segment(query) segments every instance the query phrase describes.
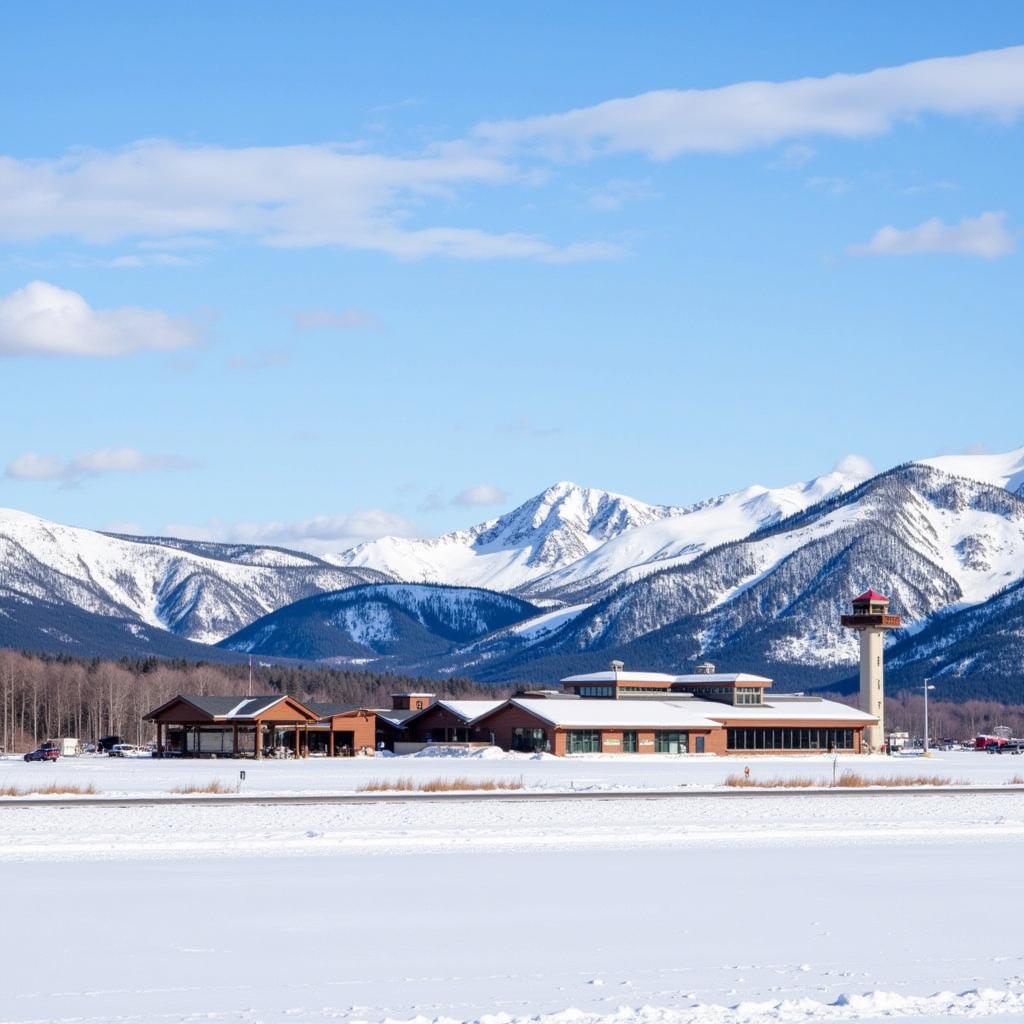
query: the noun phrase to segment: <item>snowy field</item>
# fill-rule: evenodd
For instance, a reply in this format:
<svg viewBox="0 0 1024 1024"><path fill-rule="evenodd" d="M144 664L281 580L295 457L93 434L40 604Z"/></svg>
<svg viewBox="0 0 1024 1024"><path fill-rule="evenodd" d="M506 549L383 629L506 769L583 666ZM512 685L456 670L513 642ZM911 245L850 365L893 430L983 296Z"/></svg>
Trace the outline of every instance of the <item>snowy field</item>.
<svg viewBox="0 0 1024 1024"><path fill-rule="evenodd" d="M850 769L865 775L938 775L971 783L1003 785L1016 775L1024 777L1024 756L992 755L982 752L939 752L928 758L845 755L835 758L824 756L763 756L740 757L649 755L585 755L566 758L512 754L489 748L473 756L437 756L444 751L431 751L432 756L381 757L276 761L114 759L103 756L65 758L56 763L27 763L16 757L0 758L0 786L32 787L52 782L94 786L99 794L163 795L178 787L218 782L234 791L243 769L247 776L241 791L248 794L285 794L350 793L370 780L406 778L421 781L443 777L467 777L473 780L521 780L527 789L566 790L623 790L721 786L730 774L741 773L746 765L757 779L796 775L831 781L834 761L837 773Z"/></svg>
<svg viewBox="0 0 1024 1024"><path fill-rule="evenodd" d="M1024 1021L1024 948L1017 923L1024 900L1024 792L847 798L841 795L650 800L637 796L601 801L284 805L0 808L0 1023L133 1024L137 1022L484 1022L490 1024L754 1024L788 1021L946 1020L953 1015ZM522 773L530 786L590 780L593 785L661 786L718 781L737 766L710 762L475 762L416 758L256 766L260 787L282 790L345 789L365 774ZM238 765L97 761L1 767L18 781L49 769L125 791L149 792ZM972 764L976 781L1002 781L1018 758L960 754L934 765L959 777ZM823 760L801 760L799 770L832 771Z"/></svg>

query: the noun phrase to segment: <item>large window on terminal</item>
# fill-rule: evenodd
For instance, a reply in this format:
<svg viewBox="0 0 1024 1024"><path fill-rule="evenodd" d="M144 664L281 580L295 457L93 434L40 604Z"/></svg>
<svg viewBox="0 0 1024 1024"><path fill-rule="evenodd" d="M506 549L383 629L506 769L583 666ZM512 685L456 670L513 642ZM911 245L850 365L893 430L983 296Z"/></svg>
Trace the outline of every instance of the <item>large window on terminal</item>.
<svg viewBox="0 0 1024 1024"><path fill-rule="evenodd" d="M638 749L637 734L636 730L628 730L622 732L622 752L627 753L636 753Z"/></svg>
<svg viewBox="0 0 1024 1024"><path fill-rule="evenodd" d="M614 686L608 685L582 685L577 687L577 694L581 697L592 697L597 698L610 697L614 697Z"/></svg>
<svg viewBox="0 0 1024 1024"><path fill-rule="evenodd" d="M852 750L854 746L854 730L841 728L728 728L727 733L727 749L735 750Z"/></svg>
<svg viewBox="0 0 1024 1024"><path fill-rule="evenodd" d="M566 750L567 754L601 752L601 736L599 731L585 730L569 730L566 735Z"/></svg>
<svg viewBox="0 0 1024 1024"><path fill-rule="evenodd" d="M689 737L687 732L661 730L655 733L655 749L656 753L686 754L689 750Z"/></svg>
<svg viewBox="0 0 1024 1024"><path fill-rule="evenodd" d="M546 751L550 749L544 729L540 728L517 727L513 729L511 746L513 751L532 753L540 751Z"/></svg>
<svg viewBox="0 0 1024 1024"><path fill-rule="evenodd" d="M735 699L734 703L737 705L760 705L763 701L763 692L762 688L756 687L736 687L735 692Z"/></svg>

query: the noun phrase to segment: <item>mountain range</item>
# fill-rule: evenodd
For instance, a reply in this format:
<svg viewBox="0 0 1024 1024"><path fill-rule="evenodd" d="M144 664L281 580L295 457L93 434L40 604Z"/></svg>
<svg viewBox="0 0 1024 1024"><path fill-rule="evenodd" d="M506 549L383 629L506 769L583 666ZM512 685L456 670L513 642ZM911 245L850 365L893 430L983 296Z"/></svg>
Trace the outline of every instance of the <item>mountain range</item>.
<svg viewBox="0 0 1024 1024"><path fill-rule="evenodd" d="M774 676L780 689L851 685L857 639L839 626L838 617L852 595L868 585L887 591L906 626L890 639L889 671L893 686L948 676L954 694L1024 699L1018 671L1024 645L1024 448L1010 453L944 456L870 475L855 459L810 482L773 489L755 486L685 507L650 505L627 497L562 481L502 517L434 539L385 538L321 557L278 548L111 535L53 524L21 512L0 512L0 641L3 645L98 654L147 652L161 656L235 658L248 655L375 667L440 677L456 672L485 680L550 682L567 672L602 667L614 656L646 668L683 669L697 659Z"/></svg>

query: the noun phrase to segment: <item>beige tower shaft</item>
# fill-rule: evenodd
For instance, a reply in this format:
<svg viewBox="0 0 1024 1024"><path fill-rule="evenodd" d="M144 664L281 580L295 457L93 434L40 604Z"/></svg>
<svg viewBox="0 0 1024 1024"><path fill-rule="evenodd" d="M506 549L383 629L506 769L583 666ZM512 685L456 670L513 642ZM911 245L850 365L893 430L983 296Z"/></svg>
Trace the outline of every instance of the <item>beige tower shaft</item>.
<svg viewBox="0 0 1024 1024"><path fill-rule="evenodd" d="M878 724L869 726L864 729L863 738L864 745L872 752L883 751L885 734L884 725L883 639L885 630L867 627L859 629L860 637L860 709L878 718Z"/></svg>

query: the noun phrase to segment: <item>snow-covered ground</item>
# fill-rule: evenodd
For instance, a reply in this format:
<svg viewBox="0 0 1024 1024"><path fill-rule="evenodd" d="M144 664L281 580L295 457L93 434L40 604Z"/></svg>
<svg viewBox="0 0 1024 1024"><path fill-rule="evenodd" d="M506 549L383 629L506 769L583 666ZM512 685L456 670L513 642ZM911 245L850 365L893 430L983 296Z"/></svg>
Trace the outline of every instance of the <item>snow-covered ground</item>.
<svg viewBox="0 0 1024 1024"><path fill-rule="evenodd" d="M759 1024L780 1021L944 1020L950 1014L1024 1019L1024 964L1016 923L1024 892L1019 853L1024 836L1024 795L1009 789L1005 793L848 798L842 796L658 801L628 796L605 801L294 805L8 808L0 809L0 1022L279 1022L479 1021L493 1024Z"/></svg>
<svg viewBox="0 0 1024 1024"><path fill-rule="evenodd" d="M802 776L827 781L836 773L852 770L864 775L936 775L967 783L1003 785L1016 775L1024 777L1024 756L992 755L982 752L936 752L930 758L847 755L836 756L763 756L586 755L563 758L506 753L487 747L469 756L445 747L413 756L275 761L114 759L101 756L68 757L54 763L27 763L16 757L0 758L0 786L32 787L52 782L94 786L100 795L165 794L178 787L218 782L233 790L243 769L247 776L241 790L247 794L278 794L351 793L370 780L400 778L419 780L458 776L478 780L521 780L527 789L566 790L580 789L622 790L722 786L726 778L748 766L756 778Z"/></svg>

